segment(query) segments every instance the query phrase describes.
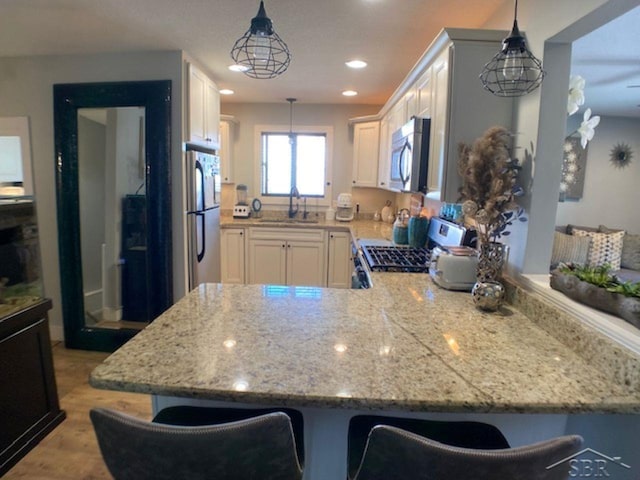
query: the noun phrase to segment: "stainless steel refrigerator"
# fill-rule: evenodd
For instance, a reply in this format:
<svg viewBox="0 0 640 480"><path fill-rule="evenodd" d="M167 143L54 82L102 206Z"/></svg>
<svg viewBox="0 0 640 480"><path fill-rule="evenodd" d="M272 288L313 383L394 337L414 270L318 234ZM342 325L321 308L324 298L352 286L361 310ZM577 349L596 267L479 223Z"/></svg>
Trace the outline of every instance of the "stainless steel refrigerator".
<svg viewBox="0 0 640 480"><path fill-rule="evenodd" d="M220 198L221 192L220 161L219 157L208 152L192 149L188 146L186 151L187 165L187 206L189 265L189 291L202 283L220 282Z"/></svg>

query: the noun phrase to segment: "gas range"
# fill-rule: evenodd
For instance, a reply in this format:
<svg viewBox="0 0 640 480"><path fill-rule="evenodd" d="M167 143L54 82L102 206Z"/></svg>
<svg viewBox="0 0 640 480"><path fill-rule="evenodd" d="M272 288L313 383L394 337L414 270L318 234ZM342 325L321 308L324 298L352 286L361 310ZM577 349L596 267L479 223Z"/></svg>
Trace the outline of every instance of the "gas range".
<svg viewBox="0 0 640 480"><path fill-rule="evenodd" d="M462 226L439 217L435 217L430 220L428 235L427 247L416 248L405 245L396 245L389 241L381 241L377 239L360 239L359 243L367 265L372 272L392 272L429 273L431 250L437 246L446 245L452 246L469 245L474 234Z"/></svg>
<svg viewBox="0 0 640 480"><path fill-rule="evenodd" d="M362 248L363 253L370 270L374 272L410 272L421 273L428 272L429 267L430 251L426 248L416 248L405 245L368 245L364 244Z"/></svg>

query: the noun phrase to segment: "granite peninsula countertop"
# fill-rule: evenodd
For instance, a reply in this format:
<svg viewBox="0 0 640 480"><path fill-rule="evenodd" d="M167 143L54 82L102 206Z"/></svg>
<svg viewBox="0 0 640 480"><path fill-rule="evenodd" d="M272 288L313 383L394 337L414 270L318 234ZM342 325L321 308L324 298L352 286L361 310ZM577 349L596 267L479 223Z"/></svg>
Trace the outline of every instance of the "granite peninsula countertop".
<svg viewBox="0 0 640 480"><path fill-rule="evenodd" d="M92 387L152 394L237 402L331 408L449 412L582 413L590 412L640 413L640 390L635 382L625 382L595 365L510 305L498 314L483 313L474 308L470 294L443 290L432 283L428 275L403 273L373 273L373 289L355 290L259 285L204 284L187 295L94 370L89 380ZM355 222L343 225L358 237L383 236L387 225L376 222ZM637 369L638 358L621 358L627 369ZM249 225L250 221L232 221L224 225Z"/></svg>

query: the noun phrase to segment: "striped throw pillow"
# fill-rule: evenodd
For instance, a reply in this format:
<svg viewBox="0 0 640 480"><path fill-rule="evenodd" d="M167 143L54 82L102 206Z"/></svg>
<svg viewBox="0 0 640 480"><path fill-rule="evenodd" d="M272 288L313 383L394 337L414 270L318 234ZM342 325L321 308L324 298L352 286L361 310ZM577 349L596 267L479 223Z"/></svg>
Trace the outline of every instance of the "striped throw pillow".
<svg viewBox="0 0 640 480"><path fill-rule="evenodd" d="M588 261L588 256L591 240L587 237L582 237L569 235L559 232L555 232L552 252L551 265L553 269L560 263L567 263L585 265Z"/></svg>

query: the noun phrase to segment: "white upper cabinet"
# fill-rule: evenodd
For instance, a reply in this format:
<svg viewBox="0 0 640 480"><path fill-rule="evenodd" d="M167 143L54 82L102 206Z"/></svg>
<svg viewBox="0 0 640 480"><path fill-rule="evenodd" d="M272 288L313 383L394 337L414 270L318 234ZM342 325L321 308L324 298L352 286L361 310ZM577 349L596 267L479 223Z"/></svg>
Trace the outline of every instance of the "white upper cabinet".
<svg viewBox="0 0 640 480"><path fill-rule="evenodd" d="M412 117L417 116L417 89L415 84L407 92L404 96L403 100L404 118L403 124L410 120Z"/></svg>
<svg viewBox="0 0 640 480"><path fill-rule="evenodd" d="M192 64L188 64L188 80L189 112L188 117L189 123L187 136L190 142L201 145L208 148L218 150L220 141L219 136L220 112L220 98L218 89L215 83L196 67Z"/></svg>
<svg viewBox="0 0 640 480"><path fill-rule="evenodd" d="M352 170L352 184L356 187L377 187L380 127L380 123L376 121L372 122L360 123L354 124L354 140Z"/></svg>
<svg viewBox="0 0 640 480"><path fill-rule="evenodd" d="M387 115L381 119L380 126L379 157L378 164L378 187L384 189L388 189L390 177L390 163L391 135L389 131L389 119Z"/></svg>
<svg viewBox="0 0 640 480"><path fill-rule="evenodd" d="M432 110L431 112L432 98L432 77L433 65L420 77L416 83L416 116L420 118L431 118Z"/></svg>
<svg viewBox="0 0 640 480"><path fill-rule="evenodd" d="M218 153L220 157L221 173L221 182L229 184L234 183L233 174L233 135L234 123L231 119L222 117L220 123L220 140Z"/></svg>
<svg viewBox="0 0 640 480"><path fill-rule="evenodd" d="M431 99L429 107L429 115L424 116L431 119L431 130L427 185L428 197L437 200L441 200L446 151L447 122L448 116L447 111L449 95L448 87L449 77L449 48L440 55L429 70L431 93Z"/></svg>
<svg viewBox="0 0 640 480"><path fill-rule="evenodd" d="M456 202L461 181L457 170L459 145L462 143L471 144L489 128L498 125L511 129L513 99L498 97L485 90L478 77L485 64L500 48L503 32L491 31L461 30L457 32L454 28L450 41L437 57L433 65L433 70L431 143L428 178L428 198L445 202Z"/></svg>
<svg viewBox="0 0 640 480"><path fill-rule="evenodd" d="M470 144L492 126L499 125L512 128L512 99L494 96L484 89L478 77L484 66L500 48L505 32L493 30L443 29L385 105L381 111L380 144L377 187L388 188L389 167L392 135L413 116L431 119L427 196L438 201L457 202L460 178L457 172L458 157L458 146L461 142Z"/></svg>

